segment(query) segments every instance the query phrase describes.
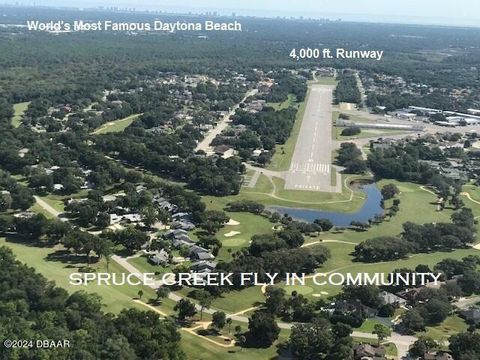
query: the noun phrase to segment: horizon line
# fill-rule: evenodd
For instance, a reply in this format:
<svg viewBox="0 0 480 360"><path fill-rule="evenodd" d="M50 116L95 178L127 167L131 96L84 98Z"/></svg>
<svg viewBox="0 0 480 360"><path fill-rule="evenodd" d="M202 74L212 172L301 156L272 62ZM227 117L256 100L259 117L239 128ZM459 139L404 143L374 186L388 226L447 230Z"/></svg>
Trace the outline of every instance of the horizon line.
<svg viewBox="0 0 480 360"><path fill-rule="evenodd" d="M241 9L207 9L194 8L191 10L178 11L173 9L167 10L163 10L148 8L138 9L134 7L129 7L110 5L99 5L95 7L86 7L67 5L57 5L29 4L17 3L13 4L9 3L0 3L0 7L2 6L16 8L47 8L60 10L93 11L104 12L153 15L157 14L167 15L190 16L210 16L230 18L247 18L277 20L306 21L312 21L327 20L333 22L376 24L402 25L436 27L459 28L477 29L480 28L480 24L429 22L419 22L412 19L434 19L434 18L410 16L407 15L403 16L404 20L398 19L391 21L378 21L372 18L392 16L385 14L378 15L356 14L347 14L327 13L323 16L316 17L301 15L269 15L251 14L247 15L235 13ZM345 19L344 16L349 17L370 17L373 19ZM411 18L411 21L405 21L406 18ZM335 16L333 18L326 15ZM228 14L221 12L230 12ZM248 10L244 8L242 11Z"/></svg>

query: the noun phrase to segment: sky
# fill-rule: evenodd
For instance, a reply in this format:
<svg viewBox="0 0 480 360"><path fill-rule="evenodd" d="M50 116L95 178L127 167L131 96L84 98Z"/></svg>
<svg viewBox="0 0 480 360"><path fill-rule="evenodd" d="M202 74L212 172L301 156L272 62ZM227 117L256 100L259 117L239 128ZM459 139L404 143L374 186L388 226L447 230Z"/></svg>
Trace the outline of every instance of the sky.
<svg viewBox="0 0 480 360"><path fill-rule="evenodd" d="M38 5L47 5L81 7L113 6L133 8L140 10L160 10L172 12L195 12L216 11L220 14L230 14L234 12L238 15L263 16L312 17L318 18L325 17L356 21L386 22L452 25L480 26L480 1L476 0L292 0L160 0L137 0L133 1L122 0L0 0L0 3L30 5L34 3Z"/></svg>

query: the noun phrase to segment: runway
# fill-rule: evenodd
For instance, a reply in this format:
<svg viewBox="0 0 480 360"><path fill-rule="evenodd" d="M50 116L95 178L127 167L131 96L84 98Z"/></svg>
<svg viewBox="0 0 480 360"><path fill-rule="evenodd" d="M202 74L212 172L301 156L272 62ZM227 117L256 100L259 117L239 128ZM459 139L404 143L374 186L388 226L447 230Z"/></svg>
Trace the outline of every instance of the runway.
<svg viewBox="0 0 480 360"><path fill-rule="evenodd" d="M296 190L330 192L341 192L341 185L337 182L336 186L332 186L332 176L331 153L333 149L332 130L332 112L333 86L323 85L312 85L310 91L305 110L300 130L295 147L289 171L286 173L285 182L285 189Z"/></svg>

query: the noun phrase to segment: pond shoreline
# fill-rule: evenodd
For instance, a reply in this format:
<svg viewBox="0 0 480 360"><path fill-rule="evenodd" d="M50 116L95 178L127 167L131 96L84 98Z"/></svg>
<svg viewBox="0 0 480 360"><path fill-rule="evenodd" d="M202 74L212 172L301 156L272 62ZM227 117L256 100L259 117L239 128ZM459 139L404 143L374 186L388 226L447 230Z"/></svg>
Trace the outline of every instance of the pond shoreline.
<svg viewBox="0 0 480 360"><path fill-rule="evenodd" d="M362 207L355 212L349 213L327 211L299 208L276 206L268 206L267 210L276 212L281 214L282 216L286 214L296 220L310 222L312 222L316 219L328 219L336 226L349 226L352 221L364 222L364 223L378 215L383 214L384 210L380 205L382 198L381 193L376 184L371 180L361 179L363 180L355 180L350 183L349 186L353 191L360 191L366 194L366 200Z"/></svg>

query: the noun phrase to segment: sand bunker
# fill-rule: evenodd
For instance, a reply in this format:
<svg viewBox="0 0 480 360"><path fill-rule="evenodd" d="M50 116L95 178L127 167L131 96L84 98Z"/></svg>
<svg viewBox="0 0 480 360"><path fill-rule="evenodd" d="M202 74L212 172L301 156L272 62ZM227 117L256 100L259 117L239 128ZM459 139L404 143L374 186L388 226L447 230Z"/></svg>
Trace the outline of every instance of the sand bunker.
<svg viewBox="0 0 480 360"><path fill-rule="evenodd" d="M231 231L227 233L224 236L228 238L228 237L232 237L241 233L237 231Z"/></svg>
<svg viewBox="0 0 480 360"><path fill-rule="evenodd" d="M231 226L241 225L239 224L241 223L232 219L230 219L226 224L226 225Z"/></svg>

